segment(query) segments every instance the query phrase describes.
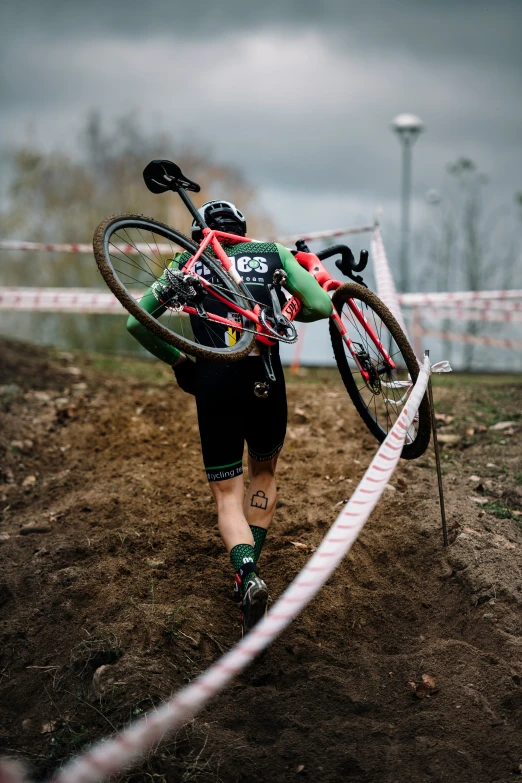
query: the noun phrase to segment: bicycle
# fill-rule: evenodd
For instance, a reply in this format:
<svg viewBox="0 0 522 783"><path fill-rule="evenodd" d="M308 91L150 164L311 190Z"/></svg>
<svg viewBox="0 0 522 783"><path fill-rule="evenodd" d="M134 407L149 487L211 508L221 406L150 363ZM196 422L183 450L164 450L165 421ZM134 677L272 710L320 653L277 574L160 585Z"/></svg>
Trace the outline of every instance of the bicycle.
<svg viewBox="0 0 522 783"><path fill-rule="evenodd" d="M187 192L200 192L200 185L185 177L176 163L161 160L149 163L142 174L148 189L157 194L169 191L177 192L193 218L202 229L203 239L199 245L169 226L141 215L125 214L108 217L96 229L93 242L96 262L107 285L129 313L154 334L192 357L228 362L244 359L255 346L262 357L267 379L256 384L255 392L259 397L268 395L270 381L275 380L269 350L278 342L293 343L298 337L293 322L302 307L298 297L281 294L287 277L283 269L277 270L268 286L272 306L268 307L256 301L246 284L255 285L255 269L262 261L262 257L236 259L227 255L219 242L248 243L254 240L207 227ZM358 263L347 245L336 245L314 254L301 239L293 252L296 259L332 297L334 307L330 320L330 336L336 362L346 389L364 423L379 442L383 441L400 413L419 372L419 365L406 336L389 310L356 273L365 270L369 254L362 250ZM417 458L425 452L430 440L430 417L426 395L407 435L401 456L406 459ZM321 261L340 254L334 265L352 282L343 284L332 277ZM250 274L243 280L235 266L240 263ZM144 298L154 296L152 312L144 308L152 303Z"/></svg>

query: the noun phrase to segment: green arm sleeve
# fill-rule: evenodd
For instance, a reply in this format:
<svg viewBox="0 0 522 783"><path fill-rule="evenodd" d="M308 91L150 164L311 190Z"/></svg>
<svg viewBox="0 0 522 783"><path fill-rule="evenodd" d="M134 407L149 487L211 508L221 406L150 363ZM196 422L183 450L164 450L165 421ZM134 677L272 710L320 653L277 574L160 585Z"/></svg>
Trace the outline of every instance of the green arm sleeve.
<svg viewBox="0 0 522 783"><path fill-rule="evenodd" d="M147 350L157 358L165 362L171 366L175 364L180 355L180 351L154 335L131 315L127 321L127 329L134 338ZM141 306L149 313L153 313L156 318L165 312L166 308L160 305L152 292L150 287L140 301Z"/></svg>
<svg viewBox="0 0 522 783"><path fill-rule="evenodd" d="M309 322L327 318L331 315L333 308L329 295L321 287L312 275L299 265L292 253L284 246L277 244L277 246L283 267L288 277L285 287L302 302L303 306L296 319L297 321Z"/></svg>

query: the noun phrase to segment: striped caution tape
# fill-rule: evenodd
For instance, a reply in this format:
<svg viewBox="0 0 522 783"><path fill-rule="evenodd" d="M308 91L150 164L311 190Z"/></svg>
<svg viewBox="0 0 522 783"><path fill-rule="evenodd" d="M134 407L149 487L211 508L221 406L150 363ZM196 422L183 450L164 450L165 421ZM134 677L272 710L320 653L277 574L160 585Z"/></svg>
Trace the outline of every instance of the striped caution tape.
<svg viewBox="0 0 522 783"><path fill-rule="evenodd" d="M522 290L518 289L507 290L446 292L422 293L412 293L398 294L398 300L400 304L406 306L429 305L451 308L455 305L464 305L475 308L484 309L512 308L516 310L522 310Z"/></svg>
<svg viewBox="0 0 522 783"><path fill-rule="evenodd" d="M89 254L93 254L93 245L86 243L47 243L12 240L2 240L0 244L0 250L9 251L25 251ZM297 240L312 241L325 238L372 232L375 226L366 226L336 229L280 236L269 237L269 241L276 241L282 244L294 244ZM135 245L118 244L113 247L126 254L133 254L150 252L150 245L142 242ZM159 254L172 254L172 244L159 243L154 246Z"/></svg>
<svg viewBox="0 0 522 783"><path fill-rule="evenodd" d="M475 335L445 330L437 330L418 327L420 334L436 338L440 340L451 342L458 342L483 346L508 349L522 351L522 341L513 340L508 338L500 338L481 335Z"/></svg>
<svg viewBox="0 0 522 783"><path fill-rule="evenodd" d="M422 313L423 318L432 319L430 318L464 321L469 321L489 323L522 323L522 310L512 311L508 309L468 309L467 305L463 306L458 306L454 305L451 309L436 307L424 307Z"/></svg>

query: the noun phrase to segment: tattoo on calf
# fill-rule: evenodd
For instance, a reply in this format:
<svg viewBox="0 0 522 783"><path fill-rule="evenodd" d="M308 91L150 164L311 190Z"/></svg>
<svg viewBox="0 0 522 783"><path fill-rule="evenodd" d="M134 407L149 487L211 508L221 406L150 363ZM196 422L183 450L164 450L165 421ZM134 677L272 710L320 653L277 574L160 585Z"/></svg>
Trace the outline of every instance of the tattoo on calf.
<svg viewBox="0 0 522 783"><path fill-rule="evenodd" d="M266 510L268 503L268 498L263 490L259 490L252 495L251 502L251 506L255 508L260 508L258 509Z"/></svg>

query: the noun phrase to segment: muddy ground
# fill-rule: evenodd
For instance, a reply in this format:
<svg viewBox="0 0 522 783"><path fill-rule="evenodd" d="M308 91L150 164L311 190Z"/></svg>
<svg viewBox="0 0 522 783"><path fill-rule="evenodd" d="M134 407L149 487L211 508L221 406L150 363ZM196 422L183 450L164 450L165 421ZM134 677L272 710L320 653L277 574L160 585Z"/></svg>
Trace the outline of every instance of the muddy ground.
<svg viewBox="0 0 522 783"><path fill-rule="evenodd" d="M207 709L120 780L131 781L211 781L260 783L304 779L315 781L506 783L522 772L522 379L454 378L437 379L435 391L443 449L450 546L442 549L433 454L400 466L354 548L319 595L277 642ZM68 756L140 715L197 675L238 639L237 609L231 600L232 572L216 531L216 519L202 468L193 400L174 386L170 376L159 364L66 354L3 340L0 345L1 420L0 447L0 749L4 755L28 760L35 778L44 779ZM308 373L289 384L290 426L279 470L280 501L260 565L273 597L279 596L318 544L370 461L376 448L333 373ZM516 423L493 430L490 426L507 421Z"/></svg>

